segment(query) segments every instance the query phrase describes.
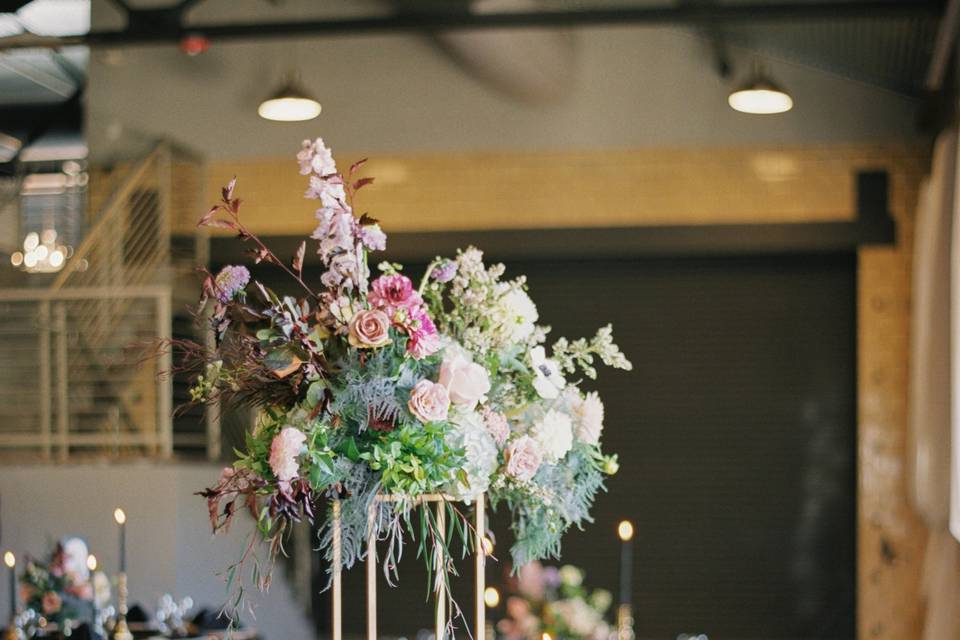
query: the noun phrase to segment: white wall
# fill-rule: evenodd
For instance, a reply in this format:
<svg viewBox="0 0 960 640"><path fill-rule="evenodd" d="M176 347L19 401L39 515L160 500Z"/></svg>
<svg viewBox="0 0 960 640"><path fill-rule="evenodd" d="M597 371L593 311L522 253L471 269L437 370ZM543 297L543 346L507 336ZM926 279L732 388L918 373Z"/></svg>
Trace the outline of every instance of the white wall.
<svg viewBox="0 0 960 640"><path fill-rule="evenodd" d="M179 464L157 465L144 463L119 465L9 466L0 467L0 516L2 520L2 547L22 556L26 553L41 557L48 550L50 541L69 535L83 536L107 573L116 572L118 561L117 529L111 513L118 504L127 511L128 569L131 601L141 601L153 611L159 595L192 596L198 605L221 606L225 598L225 586L217 574L238 557L248 522L237 521L228 536L211 537L205 500L192 494L216 481L220 467L203 464L193 465ZM305 640L313 637L311 625L293 599L281 568L277 569L270 593L253 593L257 620L250 622L262 630L267 640ZM7 580L0 580L0 603L8 602Z"/></svg>
<svg viewBox="0 0 960 640"><path fill-rule="evenodd" d="M172 45L130 48L92 55L88 96L88 129L92 153L104 156L143 135L172 137L215 157L290 155L304 136L322 135L337 149L367 153L467 150L523 150L695 145L700 146L887 140L913 137L916 102L906 97L803 66L767 60L774 77L793 93L797 107L787 115L753 116L733 112L725 102L731 87L714 72L707 44L686 30L629 26L574 30L575 67L569 87L553 105L531 105L509 98L467 74L425 37L410 34L213 44L209 52L193 59L183 55ZM256 105L275 88L284 70L295 68L323 104L322 116L308 123L270 123L256 116ZM742 73L750 67L750 52L733 49L734 62ZM94 15L107 13L106 0L95 0ZM213 10L223 3L211 0L209 20L217 20Z"/></svg>

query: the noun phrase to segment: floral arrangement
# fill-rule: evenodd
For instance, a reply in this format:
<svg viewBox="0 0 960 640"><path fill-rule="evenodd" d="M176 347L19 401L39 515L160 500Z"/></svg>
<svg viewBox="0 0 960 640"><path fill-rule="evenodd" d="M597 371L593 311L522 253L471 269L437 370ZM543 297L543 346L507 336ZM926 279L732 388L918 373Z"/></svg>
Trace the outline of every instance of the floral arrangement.
<svg viewBox="0 0 960 640"><path fill-rule="evenodd" d="M20 598L27 610L33 611L38 620L43 620L45 624L54 624L62 629L73 624L93 621L95 608L110 603L110 582L103 573L90 571L87 565L88 552L86 544L80 538L70 538L61 543L57 543L44 561L29 559L20 578Z"/></svg>
<svg viewBox="0 0 960 640"><path fill-rule="evenodd" d="M503 505L512 512L513 560L517 567L536 559L559 556L562 533L591 520L589 510L606 474L616 473L617 459L600 451L605 408L597 394L580 391L576 376L596 377L595 361L629 371L631 365L613 342L609 325L590 339L556 339L549 351L544 346L549 328L537 324L538 314L523 277L504 279L504 265L485 265L481 251L471 247L450 258L435 258L417 284L396 263L380 262L378 275L370 274L369 255L386 248L386 236L375 218L354 213L356 194L374 179L359 176L363 160L340 174L330 151L321 139L305 141L298 157L301 175L308 176L307 198L318 201L318 225L313 234L323 271L317 282L306 282L303 269L307 240L289 262L278 257L242 223L235 179L223 189L222 200L201 218L199 225L229 229L250 245L253 261L282 269L303 296L280 296L252 278L246 266L228 266L204 279L201 305L216 337L216 350L189 341L172 344L182 355L176 370L194 373L193 401L255 407L258 416L235 463L205 492L214 531L226 529L238 510L248 509L258 523L244 560L254 557L253 579L263 587L270 575L251 551L255 539L268 541L272 559L282 547L283 533L296 521L315 518L319 497L340 500L343 567L348 568L363 556L370 521L379 540L387 541L384 571L392 581L405 538L415 540L436 577L449 575L451 537L438 530L437 517L418 497L439 493L467 553L473 541L462 505L486 493L494 509ZM320 547L332 561L331 508L319 533ZM233 585L240 562L227 572ZM390 501L375 500L380 494L391 494Z"/></svg>
<svg viewBox="0 0 960 640"><path fill-rule="evenodd" d="M584 572L575 566L545 567L538 562L531 562L520 569L516 579L512 581L512 591L506 602L506 616L497 623L497 631L507 640L540 640L548 636L555 639L586 640L606 640L612 636L611 628L604 618L612 602L611 592L602 589L588 590L584 585Z"/></svg>

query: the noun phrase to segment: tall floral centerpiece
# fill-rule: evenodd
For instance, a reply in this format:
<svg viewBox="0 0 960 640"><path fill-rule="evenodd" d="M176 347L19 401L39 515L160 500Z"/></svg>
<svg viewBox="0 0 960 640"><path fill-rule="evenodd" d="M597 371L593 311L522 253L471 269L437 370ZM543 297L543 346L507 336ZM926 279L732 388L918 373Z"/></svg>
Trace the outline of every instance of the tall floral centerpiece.
<svg viewBox="0 0 960 640"><path fill-rule="evenodd" d="M523 277L505 279L503 264L485 265L481 250L470 247L449 258L435 258L416 283L396 264L380 261L377 274L370 272L370 255L386 248L387 238L375 218L355 214L356 195L374 179L360 176L363 160L341 173L322 139L305 141L296 159L308 183L306 197L317 202L317 228L288 261L277 256L242 222L235 178L222 192L222 201L201 218L200 225L228 229L251 246L252 261L282 269L301 295L281 297L252 278L246 266L228 266L204 280L201 305L216 337L216 349L185 341L172 344L183 355L177 368L194 372L193 401L255 407L257 418L235 463L205 492L214 531L225 530L239 510L246 509L255 517L257 533L242 560L227 573L238 590L242 563L253 560L252 576L263 587L270 571L255 552L255 540L267 542L269 560L281 549L284 533L297 521L323 518L318 548L347 569L365 556L368 535L385 542L383 570L391 581L404 542L413 540L438 576L449 576L452 543L437 523L446 521L470 552L473 541L466 513L486 493L493 508L506 507L512 514L514 566L559 555L561 537L569 527L590 521L589 509L607 474L616 473L617 459L600 451L605 408L597 394L582 392L576 380L596 377L596 361L628 371L632 366L613 342L609 325L589 339L557 339L547 350L548 327L542 326ZM303 276L307 246L317 251L324 271L316 281ZM442 494L444 518L425 506L422 496ZM336 502L337 508L318 515L320 497Z"/></svg>

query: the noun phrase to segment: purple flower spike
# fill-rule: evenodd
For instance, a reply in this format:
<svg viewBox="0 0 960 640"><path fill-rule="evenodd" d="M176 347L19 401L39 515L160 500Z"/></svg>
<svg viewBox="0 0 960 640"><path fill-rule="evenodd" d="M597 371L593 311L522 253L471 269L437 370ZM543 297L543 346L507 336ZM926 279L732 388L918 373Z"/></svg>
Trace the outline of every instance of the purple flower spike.
<svg viewBox="0 0 960 640"><path fill-rule="evenodd" d="M216 297L221 303L226 304L233 299L244 290L250 279L250 274L247 268L243 266L238 266L230 265L223 268L218 274L215 279L216 291Z"/></svg>

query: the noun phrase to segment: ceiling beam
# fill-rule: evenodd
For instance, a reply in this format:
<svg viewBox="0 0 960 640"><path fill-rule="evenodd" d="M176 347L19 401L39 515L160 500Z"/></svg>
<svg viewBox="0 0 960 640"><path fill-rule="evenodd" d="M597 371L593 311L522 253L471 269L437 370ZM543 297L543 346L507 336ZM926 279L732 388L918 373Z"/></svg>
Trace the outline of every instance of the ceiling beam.
<svg viewBox="0 0 960 640"><path fill-rule="evenodd" d="M0 13L14 13L31 1L32 0L0 0Z"/></svg>
<svg viewBox="0 0 960 640"><path fill-rule="evenodd" d="M685 4L577 10L487 13L435 10L404 10L393 15L331 20L300 20L293 22L213 24L172 24L168 21L154 21L151 29L142 29L143 21L132 28L113 31L94 31L84 35L54 39L17 36L0 39L0 50L32 46L60 46L79 44L97 47L144 45L178 41L188 34L202 34L213 40L255 40L305 36L356 35L407 32L417 33L461 30L525 28L565 28L589 26L642 25L688 25L773 22L820 19L938 16L943 12L944 0L819 0L783 2L761 2L755 1L735 4ZM139 11L132 10L130 17L134 18ZM177 4L164 10L176 10Z"/></svg>
<svg viewBox="0 0 960 640"><path fill-rule="evenodd" d="M950 0L940 21L932 55L925 79L924 86L928 91L937 92L942 89L945 77L956 46L957 37L960 26L960 0Z"/></svg>

